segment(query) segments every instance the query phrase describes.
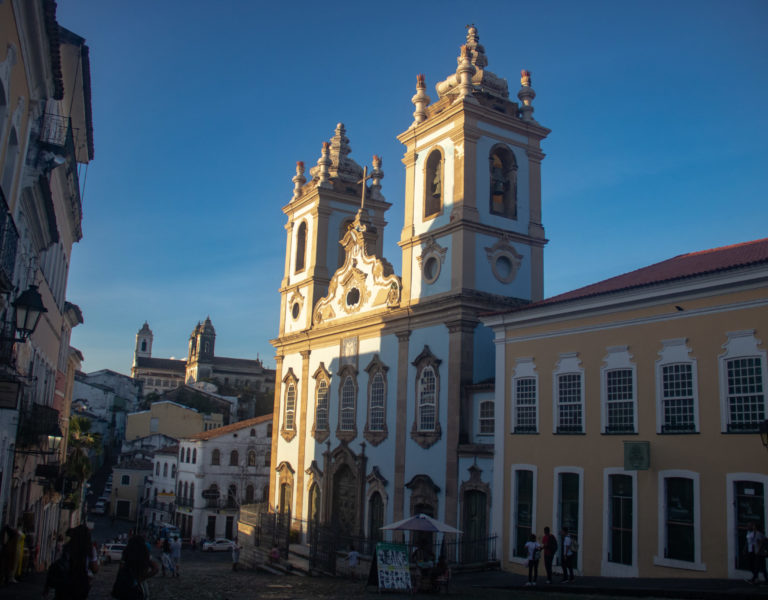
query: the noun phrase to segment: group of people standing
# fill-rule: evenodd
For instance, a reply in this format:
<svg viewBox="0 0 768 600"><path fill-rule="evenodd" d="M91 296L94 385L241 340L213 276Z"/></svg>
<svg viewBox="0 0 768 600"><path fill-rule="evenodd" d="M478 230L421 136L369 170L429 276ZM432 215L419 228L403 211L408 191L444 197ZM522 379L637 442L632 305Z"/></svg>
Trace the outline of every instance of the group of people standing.
<svg viewBox="0 0 768 600"><path fill-rule="evenodd" d="M562 568L562 583L574 582L574 566L576 562L577 543L575 537L570 534L567 528L562 528L560 532L560 544L555 535L551 533L549 527L544 527L544 534L539 543L536 534L532 533L525 547L527 553L528 579L526 586L535 586L538 578L538 563L543 553L546 575L546 583L552 583L553 577L552 569L554 560L559 550L560 564Z"/></svg>

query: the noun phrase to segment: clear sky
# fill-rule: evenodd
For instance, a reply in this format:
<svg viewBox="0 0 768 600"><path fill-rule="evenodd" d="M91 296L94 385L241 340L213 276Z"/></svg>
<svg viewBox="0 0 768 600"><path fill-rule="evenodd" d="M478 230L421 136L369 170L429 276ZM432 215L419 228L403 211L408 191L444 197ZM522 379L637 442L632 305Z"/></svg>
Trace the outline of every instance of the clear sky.
<svg viewBox="0 0 768 600"><path fill-rule="evenodd" d="M453 72L468 22L476 24L493 72L508 80L513 97L519 88L520 69L531 70L536 120L553 131L543 145L543 220L549 243L545 251L545 295L550 296L683 253L768 237L768 1L552 1L290 2L171 0L58 0L58 22L85 38L90 47L95 151L85 182L83 240L73 250L67 298L82 307L85 323L74 330L71 343L84 352L86 372L109 368L129 374L136 333L146 319L155 333L153 356L185 358L188 337L197 322L210 315L217 332L217 355L275 361L269 339L276 337L285 246L283 206L290 200L296 160L314 165L337 122L345 122L354 160L369 166L373 153L383 156L383 193L392 204L385 233L385 257L402 273L398 240L403 221L404 151L395 136L411 126L416 74L425 73L429 95L436 100L434 84Z"/></svg>

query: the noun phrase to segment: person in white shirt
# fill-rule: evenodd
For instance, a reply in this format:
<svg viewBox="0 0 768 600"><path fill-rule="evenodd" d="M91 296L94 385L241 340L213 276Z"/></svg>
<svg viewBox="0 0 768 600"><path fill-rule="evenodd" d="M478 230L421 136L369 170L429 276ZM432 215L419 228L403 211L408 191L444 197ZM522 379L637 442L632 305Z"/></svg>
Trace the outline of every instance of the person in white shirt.
<svg viewBox="0 0 768 600"><path fill-rule="evenodd" d="M748 522L748 529L746 535L746 550L751 571L752 571L752 578L747 580L751 583L758 583L758 576L761 572L768 583L768 572L766 572L766 561L763 553L766 541L764 534L757 528L754 521Z"/></svg>
<svg viewBox="0 0 768 600"><path fill-rule="evenodd" d="M538 565L542 546L536 541L536 535L531 533L529 540L525 545L527 551L528 569L528 581L525 586L535 586L538 578Z"/></svg>

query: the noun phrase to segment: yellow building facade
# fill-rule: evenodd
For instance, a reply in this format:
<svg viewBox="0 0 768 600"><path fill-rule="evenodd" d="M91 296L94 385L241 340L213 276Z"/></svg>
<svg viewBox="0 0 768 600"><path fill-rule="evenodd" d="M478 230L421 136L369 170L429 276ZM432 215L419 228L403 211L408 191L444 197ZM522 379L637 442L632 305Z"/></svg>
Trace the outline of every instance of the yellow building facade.
<svg viewBox="0 0 768 600"><path fill-rule="evenodd" d="M178 439L220 427L223 423L223 415L219 413L203 414L196 410L170 401L154 402L148 410L131 413L126 416L126 441L130 441L156 434L161 434Z"/></svg>
<svg viewBox="0 0 768 600"><path fill-rule="evenodd" d="M501 558L503 568L522 572L526 563L522 546L532 532L540 536L547 525L555 532L566 526L578 541L577 574L637 577L745 577L749 574L743 539L750 520L765 531L768 458L757 431L766 417L766 349L768 345L768 239L681 256L516 310L485 317L484 322L494 329L497 349L494 509L494 529L502 535Z"/></svg>

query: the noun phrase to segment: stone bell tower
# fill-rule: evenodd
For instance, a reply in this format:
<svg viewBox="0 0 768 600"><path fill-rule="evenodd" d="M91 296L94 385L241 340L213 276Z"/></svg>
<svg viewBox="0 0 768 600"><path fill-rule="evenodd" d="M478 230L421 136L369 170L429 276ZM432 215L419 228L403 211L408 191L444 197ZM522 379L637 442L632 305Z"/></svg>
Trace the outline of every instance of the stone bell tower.
<svg viewBox="0 0 768 600"><path fill-rule="evenodd" d="M549 132L533 118L531 74L523 70L517 103L510 99L507 82L487 69L488 61L476 28L469 25L465 45L461 46L456 71L436 85L437 99L433 104L427 94L424 75L417 76L416 93L412 100L415 107L413 124L397 138L407 147L403 161L406 166L405 221L399 244L403 252L403 301L414 304L438 297L455 296L467 290L479 292L488 299L505 298L533 301L543 298L543 247L546 241L541 220L541 188L540 165L544 156L539 145Z"/></svg>
<svg viewBox="0 0 768 600"><path fill-rule="evenodd" d="M138 363L138 358L150 358L152 353L153 333L149 327L146 321L136 335L136 342L134 356L133 366L136 367Z"/></svg>
<svg viewBox="0 0 768 600"><path fill-rule="evenodd" d="M364 172L360 166L349 157L351 150L344 125L339 123L330 142L323 142L320 158L310 172L311 180L306 180L304 162L297 162L292 200L282 208L288 219L286 225L286 249L284 277L281 284L281 312L279 332L280 337L308 329L312 326L312 313L315 302L327 294L330 277L343 264L345 255L340 242L360 210ZM374 155L369 176L370 184L366 191L365 208L370 219L371 246L377 254L381 255L385 212L390 206L381 193L381 160Z"/></svg>

